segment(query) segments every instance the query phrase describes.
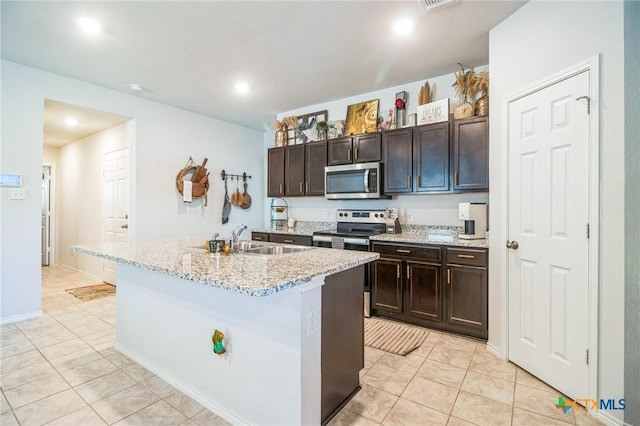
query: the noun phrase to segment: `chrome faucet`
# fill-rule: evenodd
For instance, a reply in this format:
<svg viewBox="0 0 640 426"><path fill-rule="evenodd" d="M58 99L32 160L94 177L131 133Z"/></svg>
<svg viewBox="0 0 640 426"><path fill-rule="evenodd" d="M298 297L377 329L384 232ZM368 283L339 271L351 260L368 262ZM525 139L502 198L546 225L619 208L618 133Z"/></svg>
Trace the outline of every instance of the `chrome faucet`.
<svg viewBox="0 0 640 426"><path fill-rule="evenodd" d="M243 231L247 229L247 225L242 224L238 226L237 226L235 230L231 232L231 241L232 251L236 252L238 251L237 247L237 243L238 239L242 233Z"/></svg>

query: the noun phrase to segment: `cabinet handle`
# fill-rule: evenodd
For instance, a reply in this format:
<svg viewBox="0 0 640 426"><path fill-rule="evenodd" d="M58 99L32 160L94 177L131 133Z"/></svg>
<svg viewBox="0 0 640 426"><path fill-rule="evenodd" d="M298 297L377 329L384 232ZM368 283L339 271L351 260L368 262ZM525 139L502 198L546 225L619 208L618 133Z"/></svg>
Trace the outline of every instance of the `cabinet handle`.
<svg viewBox="0 0 640 426"><path fill-rule="evenodd" d="M403 253L410 254L411 252L410 250L402 249L396 249L396 252L399 253Z"/></svg>
<svg viewBox="0 0 640 426"><path fill-rule="evenodd" d="M348 149L347 152L347 158L350 162L351 158L351 149Z"/></svg>
<svg viewBox="0 0 640 426"><path fill-rule="evenodd" d="M282 194L283 194L283 184L279 184L279 193Z"/></svg>
<svg viewBox="0 0 640 426"><path fill-rule="evenodd" d="M460 173L456 172L454 174L454 185L459 185L459 174Z"/></svg>
<svg viewBox="0 0 640 426"><path fill-rule="evenodd" d="M407 270L407 279L410 279L410 270L409 265L406 266Z"/></svg>
<svg viewBox="0 0 640 426"><path fill-rule="evenodd" d="M411 188L411 176L410 174L407 178L407 188Z"/></svg>
<svg viewBox="0 0 640 426"><path fill-rule="evenodd" d="M447 284L450 285L451 283L451 270L449 269L447 269Z"/></svg>
<svg viewBox="0 0 640 426"><path fill-rule="evenodd" d="M299 192L302 193L303 191L303 182L300 182L299 185Z"/></svg>
<svg viewBox="0 0 640 426"><path fill-rule="evenodd" d="M418 175L417 178L418 181L417 185L418 187L422 187L421 179L421 175Z"/></svg>
<svg viewBox="0 0 640 426"><path fill-rule="evenodd" d="M357 160L358 158L358 148L355 148L354 153L354 160Z"/></svg>
<svg viewBox="0 0 640 426"><path fill-rule="evenodd" d="M473 259L476 257L473 255L458 254L457 256L458 258Z"/></svg>
<svg viewBox="0 0 640 426"><path fill-rule="evenodd" d="M309 192L309 183L307 180L306 185L306 192Z"/></svg>
<svg viewBox="0 0 640 426"><path fill-rule="evenodd" d="M284 239L283 242L286 243L292 243L295 241L288 239Z"/></svg>
<svg viewBox="0 0 640 426"><path fill-rule="evenodd" d="M253 237L253 239L258 241L262 241L264 239L261 237Z"/></svg>
<svg viewBox="0 0 640 426"><path fill-rule="evenodd" d="M397 278L400 279L400 265L397 265Z"/></svg>

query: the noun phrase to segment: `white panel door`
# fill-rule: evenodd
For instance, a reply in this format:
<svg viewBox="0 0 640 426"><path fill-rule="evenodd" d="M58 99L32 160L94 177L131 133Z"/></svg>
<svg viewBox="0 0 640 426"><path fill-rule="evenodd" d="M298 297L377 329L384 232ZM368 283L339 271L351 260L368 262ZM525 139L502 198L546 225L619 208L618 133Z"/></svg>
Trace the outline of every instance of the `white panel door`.
<svg viewBox="0 0 640 426"><path fill-rule="evenodd" d="M508 265L509 293L509 359L570 397L583 399L588 390L587 350L588 346L588 277L589 159L589 72L585 71L517 100L509 104L509 214L508 233L509 261Z"/></svg>
<svg viewBox="0 0 640 426"><path fill-rule="evenodd" d="M103 216L103 243L127 241L128 233L129 189L129 151L127 148L103 154L103 204L102 208ZM104 282L115 284L116 280L115 263L111 261L103 260L102 277Z"/></svg>

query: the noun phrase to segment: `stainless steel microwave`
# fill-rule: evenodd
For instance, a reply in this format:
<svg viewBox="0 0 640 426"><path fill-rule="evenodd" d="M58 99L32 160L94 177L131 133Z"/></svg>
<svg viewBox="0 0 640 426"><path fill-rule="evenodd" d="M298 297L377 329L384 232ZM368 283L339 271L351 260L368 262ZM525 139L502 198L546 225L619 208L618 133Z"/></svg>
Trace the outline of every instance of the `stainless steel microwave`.
<svg viewBox="0 0 640 426"><path fill-rule="evenodd" d="M392 198L383 194L383 164L378 162L369 162L325 167L325 197L328 199L340 200L341 199L369 199Z"/></svg>

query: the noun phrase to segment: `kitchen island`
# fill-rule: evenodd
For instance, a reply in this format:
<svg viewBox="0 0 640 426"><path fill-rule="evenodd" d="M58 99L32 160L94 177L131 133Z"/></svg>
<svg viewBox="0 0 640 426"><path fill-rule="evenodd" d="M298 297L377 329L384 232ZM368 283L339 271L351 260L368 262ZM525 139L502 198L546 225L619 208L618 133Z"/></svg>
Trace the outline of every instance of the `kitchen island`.
<svg viewBox="0 0 640 426"><path fill-rule="evenodd" d="M202 249L202 239L174 239L154 241L104 244L99 246L75 246L73 251L117 261L116 348L214 412L234 424L279 424L284 425L319 424L327 420L358 388L358 370L362 367L363 359L361 267L379 257L376 253L310 248L286 254L269 255L234 253L229 255L211 254ZM225 354L214 354L212 340L215 329L225 333Z"/></svg>

